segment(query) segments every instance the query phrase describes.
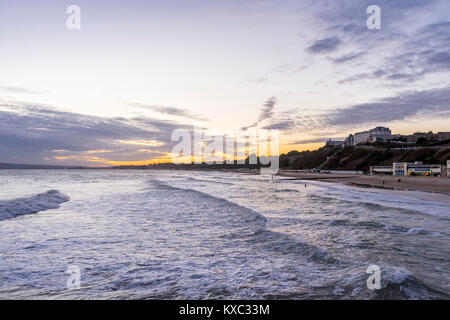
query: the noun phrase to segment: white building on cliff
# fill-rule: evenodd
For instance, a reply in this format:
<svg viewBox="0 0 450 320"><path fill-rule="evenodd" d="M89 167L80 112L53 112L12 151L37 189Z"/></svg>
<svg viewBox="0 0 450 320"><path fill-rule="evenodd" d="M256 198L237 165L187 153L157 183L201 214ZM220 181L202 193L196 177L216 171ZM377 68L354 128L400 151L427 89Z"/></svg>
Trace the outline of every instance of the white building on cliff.
<svg viewBox="0 0 450 320"><path fill-rule="evenodd" d="M347 137L345 141L346 145L354 146L355 145L378 141L378 139L387 140L395 138L393 137L390 128L380 126L370 130L353 134L351 134Z"/></svg>

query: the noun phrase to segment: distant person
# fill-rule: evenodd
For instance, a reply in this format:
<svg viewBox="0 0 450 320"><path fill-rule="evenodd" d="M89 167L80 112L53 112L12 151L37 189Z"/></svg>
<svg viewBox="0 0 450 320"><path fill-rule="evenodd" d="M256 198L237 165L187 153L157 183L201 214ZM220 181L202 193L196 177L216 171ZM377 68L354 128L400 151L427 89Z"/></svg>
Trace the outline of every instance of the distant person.
<svg viewBox="0 0 450 320"><path fill-rule="evenodd" d="M399 184L401 181L400 177L398 180Z"/></svg>

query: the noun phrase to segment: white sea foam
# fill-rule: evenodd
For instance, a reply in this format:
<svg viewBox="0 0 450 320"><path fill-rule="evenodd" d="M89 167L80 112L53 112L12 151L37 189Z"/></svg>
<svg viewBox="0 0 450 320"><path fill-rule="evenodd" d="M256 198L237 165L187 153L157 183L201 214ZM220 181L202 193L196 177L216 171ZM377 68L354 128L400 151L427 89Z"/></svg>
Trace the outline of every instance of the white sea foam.
<svg viewBox="0 0 450 320"><path fill-rule="evenodd" d="M23 198L37 190L58 189L69 195L74 200L64 204L64 214L39 214L23 219L11 219L0 223L0 252L4 252L0 272L6 280L0 292L0 298L17 299L31 298L72 299L362 299L448 299L450 295L448 262L450 226L442 208L422 198L410 199L409 210L398 209L397 192L377 192L329 183L305 183L220 172L131 170L35 171L0 172L0 184L9 186L0 190L0 202L4 211L6 206L29 213L31 209L24 209L26 203L35 203L38 196ZM82 269L82 289L65 291L66 278L62 272L72 261ZM380 265L382 290L367 289L367 265ZM48 208L49 201L56 207L69 199L55 191L42 194L44 206L35 210ZM399 206L407 208L407 200L402 198ZM34 288L30 283L43 284Z"/></svg>
<svg viewBox="0 0 450 320"><path fill-rule="evenodd" d="M17 216L35 213L46 210L58 208L60 204L69 200L70 198L56 190L49 190L47 192L24 198L19 198L12 200L0 201L0 221L17 217Z"/></svg>
<svg viewBox="0 0 450 320"><path fill-rule="evenodd" d="M416 211L442 218L450 218L448 209L450 204L448 195L428 194L424 192L412 191L373 189L367 189L343 185L338 183L334 183L313 181L307 181L308 189L311 193L320 196L330 197L341 200L360 203L366 203L378 205L385 207ZM292 182L299 183L297 180ZM300 182L304 185L305 181Z"/></svg>

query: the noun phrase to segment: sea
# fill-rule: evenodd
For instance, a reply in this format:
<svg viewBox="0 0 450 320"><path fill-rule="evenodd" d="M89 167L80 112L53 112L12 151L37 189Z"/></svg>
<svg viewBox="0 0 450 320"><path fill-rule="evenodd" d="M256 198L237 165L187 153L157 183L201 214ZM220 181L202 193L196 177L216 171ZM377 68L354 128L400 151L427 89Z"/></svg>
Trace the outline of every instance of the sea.
<svg viewBox="0 0 450 320"><path fill-rule="evenodd" d="M296 180L252 174L213 171L111 170L0 170L0 299L450 299L450 206L448 196L423 193L353 187L335 183Z"/></svg>

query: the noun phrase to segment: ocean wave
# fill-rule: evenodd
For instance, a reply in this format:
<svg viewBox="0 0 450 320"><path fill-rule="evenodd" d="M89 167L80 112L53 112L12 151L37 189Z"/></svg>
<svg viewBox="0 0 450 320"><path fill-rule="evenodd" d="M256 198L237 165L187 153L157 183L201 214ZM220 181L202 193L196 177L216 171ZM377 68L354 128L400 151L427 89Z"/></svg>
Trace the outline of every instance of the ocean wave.
<svg viewBox="0 0 450 320"><path fill-rule="evenodd" d="M216 180L199 179L197 178L189 177L184 180L189 181L202 182L211 183L212 183L224 185L234 185L233 183Z"/></svg>
<svg viewBox="0 0 450 320"><path fill-rule="evenodd" d="M424 214L432 216L446 220L450 219L448 213L448 203L422 199L415 195L421 192L411 193L414 191L407 191L411 194L408 194L403 191L396 191L386 192L382 190L375 189L371 190L367 190L339 184L326 182L308 182L311 187L307 190L314 190L307 195L312 199L320 199L328 201L341 201L351 203L356 203L362 206L368 207L369 209L386 210L392 208L406 212ZM299 183L298 180L292 183Z"/></svg>
<svg viewBox="0 0 450 320"><path fill-rule="evenodd" d="M281 193L290 192L294 192L298 193L299 191L295 189L271 189L270 192Z"/></svg>
<svg viewBox="0 0 450 320"><path fill-rule="evenodd" d="M360 227L366 229L375 229L379 230L382 229L397 233L403 233L413 235L428 235L430 234L434 236L441 235L441 232L436 232L423 228L410 228L401 226L393 225L386 225L373 221L362 221L352 222L347 219L337 219L333 220L329 220L327 221L330 226L339 226Z"/></svg>
<svg viewBox="0 0 450 320"><path fill-rule="evenodd" d="M408 234L417 235L424 235L429 234L432 232L428 230L423 228L412 228L407 231ZM433 233L436 234L440 234L438 233Z"/></svg>
<svg viewBox="0 0 450 320"><path fill-rule="evenodd" d="M348 261L344 261L333 257L329 252L322 248L286 234L265 229L253 234L251 239L248 240L249 243L257 243L265 249L285 255L291 254L297 257L302 257L310 261L327 265L327 266L336 265L344 265L348 263Z"/></svg>
<svg viewBox="0 0 450 320"><path fill-rule="evenodd" d="M233 223L235 225L232 232L223 235L223 237L230 240L243 239L248 244L253 244L262 249L277 252L281 254L292 254L298 257L300 256L306 259L317 263L334 264L345 264L345 262L337 259L330 255L326 250L286 234L266 229L266 225L267 219L261 214L255 211L225 199L216 197L203 192L187 188L179 188L172 186L168 183L157 180L151 180L152 184L160 189L182 190L184 192L192 192L206 200L218 203L222 206L234 207L236 213L233 217L227 216L222 216L225 221L222 222L228 224Z"/></svg>
<svg viewBox="0 0 450 320"><path fill-rule="evenodd" d="M49 191L29 197L23 198L19 198L12 200L0 201L0 221L14 218L22 215L31 214L50 209L55 209L59 207L61 203L65 202L70 200L70 198L56 190L49 190Z"/></svg>
<svg viewBox="0 0 450 320"><path fill-rule="evenodd" d="M196 190L188 188L181 188L173 186L166 182L155 179L151 179L150 182L152 187L165 191L179 191L183 193L183 198L189 197L189 192L193 196L190 198L198 197L206 201L210 201L223 208L231 209L232 215L229 210L227 214L221 212L222 223L226 224L233 225L233 231L227 234L227 236L234 237L244 237L265 228L267 220L263 215L249 208L240 205L223 198L216 197L212 195Z"/></svg>
<svg viewBox="0 0 450 320"><path fill-rule="evenodd" d="M346 257L305 240L301 237L281 232L276 228L272 231L269 225L254 223L265 218L260 213L238 205L225 199L195 190L173 187L165 183L158 182L159 187L186 191L185 197L190 197L189 193L194 192L207 201L213 201L217 204L226 207L234 206L229 215L221 215L219 223L229 226L233 223L232 231L222 234L224 240L237 240L237 245L247 248L252 252L263 256L267 255L273 259L282 259L288 261L296 261L300 268L293 273L303 275L304 269L321 270L317 275L317 279L313 280L317 295L308 298L323 298L332 296L337 298L376 299L449 299L448 295L436 286L423 281L405 269L389 266L381 266L381 290L369 290L366 285L368 274L364 272L366 267L359 259L355 260L351 257ZM372 230L385 230L407 234L411 236L429 234L431 230L417 227L413 228L409 227L392 226L368 219L357 221L351 219L322 220L323 225L338 226L366 229L368 233ZM345 202L349 200L327 195L325 192L307 195L309 196L328 200L329 204ZM280 295L276 298L302 298L302 293L291 293L286 296ZM380 203L369 203L372 209L387 209ZM365 250L369 247L368 242L361 241L361 248ZM400 208L406 212L417 212L410 208ZM303 292L307 298L309 293L309 288L307 293ZM365 207L366 203L362 200L361 204ZM416 276L420 277L420 273Z"/></svg>
<svg viewBox="0 0 450 320"><path fill-rule="evenodd" d="M373 221L361 221L351 222L350 220L346 219L337 219L333 220L328 220L329 225L332 226L341 226L358 227L366 229L382 229L387 227L383 224Z"/></svg>
<svg viewBox="0 0 450 320"><path fill-rule="evenodd" d="M368 277L368 275L360 270L356 270L349 276L339 280L336 284L333 294L348 294L355 297L365 297L370 299L379 300L406 299L410 300L423 299L448 299L449 295L428 285L415 277L412 273L405 269L391 266L380 266L381 274L380 276L381 288L370 290L361 283L365 284Z"/></svg>

